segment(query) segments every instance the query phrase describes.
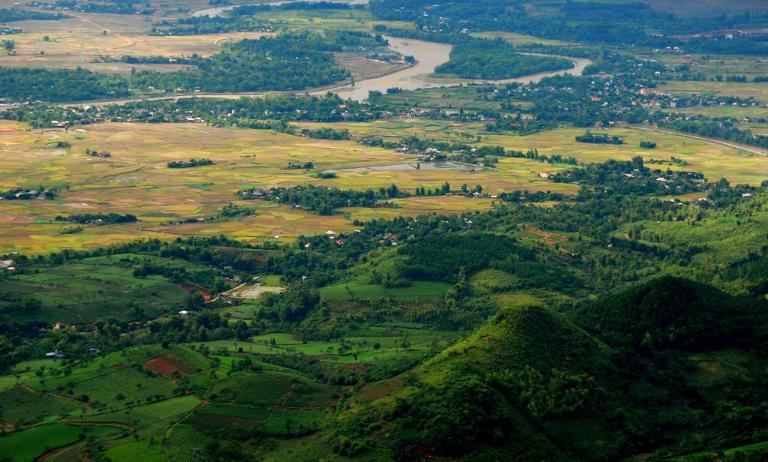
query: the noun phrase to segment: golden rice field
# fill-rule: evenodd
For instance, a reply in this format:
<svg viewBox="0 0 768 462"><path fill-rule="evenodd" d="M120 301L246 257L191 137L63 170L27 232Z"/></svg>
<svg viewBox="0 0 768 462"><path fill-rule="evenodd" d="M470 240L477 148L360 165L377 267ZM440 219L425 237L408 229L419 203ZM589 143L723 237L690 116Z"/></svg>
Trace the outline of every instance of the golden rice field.
<svg viewBox="0 0 768 462"><path fill-rule="evenodd" d="M646 159L670 160L672 156L689 162L685 169L701 172L710 180L725 178L734 183L748 183L757 185L768 178L768 155L763 156L736 148L701 140L692 139L681 135L631 128L600 130L601 133L623 136L625 145L606 145L577 143L574 137L583 133L585 129L564 128L549 130L530 135L500 134L488 134L481 123L462 123L416 119L412 120L397 120L393 119L362 123L337 124L337 128L346 128L358 136L377 136L393 140L412 135L441 140L483 145L499 145L509 149L526 151L530 148L536 148L542 154L559 154L566 157L574 157L583 163L600 162L611 159L627 159L640 154ZM517 172L527 169L550 173L563 167L517 159L502 159L499 163L499 170ZM639 147L640 141L655 141L658 146L656 150L644 150ZM318 124L302 124L309 127Z"/></svg>
<svg viewBox="0 0 768 462"><path fill-rule="evenodd" d="M151 21L159 18L131 15L91 14L67 12L72 18L55 21L21 21L14 24L23 29L24 33L14 35L13 39L16 44L16 55L0 55L0 66L20 67L69 68L80 67L104 73L129 73L131 69L144 70L175 71L186 66L170 65L132 64L108 62L102 62L104 57L118 58L125 55L136 56L188 56L194 53L205 56L217 53L225 42L260 37L266 34L255 32L246 32L182 36L150 36Z"/></svg>
<svg viewBox="0 0 768 462"><path fill-rule="evenodd" d="M549 190L575 193L576 186L549 182L540 175L568 168L524 159L502 158L497 168L472 171L407 168L418 161L414 156L383 149L365 147L354 141L317 140L267 131L216 128L200 124L103 123L69 130L31 130L20 123L0 121L0 192L15 187L47 186L63 188L55 201L0 201L0 251L40 252L66 248L77 249L96 247L143 237L170 238L180 236L224 234L252 242L274 239L289 240L303 234L354 229L351 221L435 213L457 213L491 208L493 200L452 197L415 197L398 200L398 208L350 208L328 218L273 203L236 201L236 191L246 188L288 186L310 183L349 189L379 188L394 184L408 191L422 186L434 188L447 181L455 187L480 184L490 193L514 190ZM613 129L606 132L625 137L626 145L593 145L574 142L581 129L558 129L530 135L487 134L478 123L459 124L447 121L385 120L375 122L334 124L335 128L348 128L355 137L382 133L393 139L411 135L524 150L534 146L541 153L576 157L581 162L598 162L610 159L627 159L640 153L647 159L682 158L691 164L684 168L704 173L709 179L728 178L731 182L758 184L768 178L768 158L722 145L671 134L631 129ZM69 225L53 221L57 215L110 212L135 214L139 223L104 226L86 226L77 234L62 234ZM259 208L254 216L223 221L170 224L184 219L210 217L230 202ZM327 180L314 178L309 171L288 169L288 162L315 162L317 170L336 170L338 178ZM185 169L167 169L167 161L209 157L216 165ZM112 157L104 159L85 156L86 149L111 152ZM658 149L644 152L638 147L641 140L657 141ZM59 142L69 142L69 148L56 147ZM384 166L381 170L363 169Z"/></svg>
<svg viewBox="0 0 768 462"><path fill-rule="evenodd" d="M176 225L168 224L181 219L210 217L229 203L237 203L235 193L243 188L287 186L310 183L353 189L377 188L395 184L408 191L420 186L435 187L448 180L453 186L482 184L489 192L521 189L575 191L574 186L550 183L538 176L545 164L526 160L511 161L502 168L471 171L417 169L364 171L347 169L415 163L416 158L389 150L365 147L353 141L316 140L266 131L215 128L200 124L153 124L105 123L69 130L31 130L18 123L3 121L0 125L0 192L15 187L34 187L40 185L63 188L55 201L0 201L0 251L20 251L32 253L66 248L83 249L145 237L172 237L180 235L206 235L222 233L250 241L279 238L290 239L300 234L320 232L329 228L339 231L352 228L351 220L428 213L456 213L490 208L490 200L449 197L405 199L394 209L353 209L332 217L323 217L271 203L246 202L260 209L256 215L235 220ZM59 215L109 212L135 214L141 221L133 224L87 227L77 234L61 234L69 226L53 220ZM338 177L331 180L315 179L308 171L287 169L288 162L315 162L318 169L338 171ZM185 169L168 169L167 161L210 157L216 165ZM104 159L85 156L86 149L111 152L112 157ZM69 148L56 147L59 142L71 143Z"/></svg>

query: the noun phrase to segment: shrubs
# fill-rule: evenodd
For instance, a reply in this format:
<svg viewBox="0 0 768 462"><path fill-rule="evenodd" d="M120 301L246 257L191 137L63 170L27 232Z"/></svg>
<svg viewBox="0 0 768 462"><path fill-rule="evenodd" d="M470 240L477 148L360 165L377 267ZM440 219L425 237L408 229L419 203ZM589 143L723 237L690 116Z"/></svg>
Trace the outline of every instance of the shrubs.
<svg viewBox="0 0 768 462"><path fill-rule="evenodd" d="M371 190L362 191L346 190L321 186L308 185L289 188L253 189L240 191L237 193L239 198L247 200L252 199L258 199L293 205L298 208L322 215L332 215L338 208L347 207L375 207L383 204L388 199L408 196L408 194L401 192L397 186L392 185L388 188L381 188L377 191Z"/></svg>
<svg viewBox="0 0 768 462"><path fill-rule="evenodd" d="M171 161L167 163L167 168L192 168L202 166L212 165L215 163L210 159L204 158L196 159L194 158L187 161Z"/></svg>
<svg viewBox="0 0 768 462"><path fill-rule="evenodd" d="M133 223L138 221L137 217L131 214L117 214L113 213L105 214L100 213L96 214L83 214L66 216L57 216L54 220L61 222L65 222L78 224L101 225Z"/></svg>
<svg viewBox="0 0 768 462"><path fill-rule="evenodd" d="M595 134L590 131L586 131L583 135L576 136L575 140L582 143L601 144L610 144L619 145L624 144L623 139L619 136L611 136L607 134Z"/></svg>

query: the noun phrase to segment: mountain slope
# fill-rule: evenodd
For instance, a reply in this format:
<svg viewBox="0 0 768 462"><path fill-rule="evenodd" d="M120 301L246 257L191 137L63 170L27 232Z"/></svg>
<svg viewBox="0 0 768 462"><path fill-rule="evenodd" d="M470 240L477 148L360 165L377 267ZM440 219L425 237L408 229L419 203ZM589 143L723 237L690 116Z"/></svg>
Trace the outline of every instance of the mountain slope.
<svg viewBox="0 0 768 462"><path fill-rule="evenodd" d="M393 381L365 386L338 416L337 449L354 453L385 442L398 460L424 460L437 457L466 460L572 460L595 461L618 460L642 453L683 453L757 441L768 431L768 414L740 414L768 399L764 384L768 365L766 352L742 350L739 345L757 345L764 339L765 303L731 297L713 288L682 279L662 278L578 306L573 317L595 336L553 311L540 307L505 308L473 334ZM382 394L370 392L375 389L388 391ZM709 371L718 367L717 377Z"/></svg>

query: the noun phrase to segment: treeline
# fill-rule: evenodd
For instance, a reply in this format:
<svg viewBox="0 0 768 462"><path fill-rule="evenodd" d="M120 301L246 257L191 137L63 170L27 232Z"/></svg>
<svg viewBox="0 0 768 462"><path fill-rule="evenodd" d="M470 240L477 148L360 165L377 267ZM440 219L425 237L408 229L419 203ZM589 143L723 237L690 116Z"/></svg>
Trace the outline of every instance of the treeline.
<svg viewBox="0 0 768 462"><path fill-rule="evenodd" d="M741 129L737 127L733 121L728 119L716 120L712 120L704 118L674 121L662 125L666 128L697 135L705 137L712 137L752 146L764 148L768 148L768 136L753 133L750 129Z"/></svg>
<svg viewBox="0 0 768 462"><path fill-rule="evenodd" d="M99 225L120 224L137 222L138 220L136 216L131 214L121 214L111 213L105 214L101 213L93 214L81 214L65 216L56 216L55 221L80 224Z"/></svg>
<svg viewBox="0 0 768 462"><path fill-rule="evenodd" d="M333 215L337 209L345 207L370 207L391 206L386 200L409 196L409 194L402 191L394 184L388 187L377 190L370 189L363 191L343 190L336 188L310 185L287 188L254 189L244 190L237 193L238 197L245 200L257 199L292 205L305 210L322 215Z"/></svg>
<svg viewBox="0 0 768 462"><path fill-rule="evenodd" d="M642 157L638 156L629 161L610 160L603 163L593 164L580 168L557 173L549 176L549 180L560 183L574 183L589 187L596 187L599 191L609 187L613 193L633 195L668 195L683 194L691 192L704 191L706 186L705 180L702 174L696 172L652 170L645 166ZM583 188L582 193L590 195L592 191Z"/></svg>
<svg viewBox="0 0 768 462"><path fill-rule="evenodd" d="M26 122L37 128L54 126L54 120L57 124L80 125L116 120L153 123L185 123L191 119L220 127L236 127L280 130L291 121L321 122L370 121L380 117L380 111L366 104L344 99L335 94L329 93L322 96L283 94L274 94L259 98L221 99L209 98L184 98L177 100L140 101L116 105L99 105L66 107L42 104L11 107L0 111L1 118Z"/></svg>
<svg viewBox="0 0 768 462"><path fill-rule="evenodd" d="M198 90L212 92L241 92L283 90L299 90L326 85L347 79L351 74L336 64L332 52L337 50L339 46L327 42L319 35L307 33L283 34L277 37L264 37L254 40L248 39L226 45L221 52L210 57L192 60L195 69L164 73L144 71L132 75L131 84L138 89L171 92Z"/></svg>
<svg viewBox="0 0 768 462"><path fill-rule="evenodd" d="M516 203L534 203L552 201L562 201L569 197L562 193L547 191L526 191L520 191L504 192L498 195L499 199L505 202Z"/></svg>
<svg viewBox="0 0 768 462"><path fill-rule="evenodd" d="M67 10L92 13L121 14L132 14L151 15L155 10L146 3L136 0L114 0L100 1L55 0L54 2L49 3L37 1L33 1L29 5L37 8L53 10Z"/></svg>
<svg viewBox="0 0 768 462"><path fill-rule="evenodd" d="M624 144L622 137L618 136L613 136L606 134L595 134L590 131L588 131L582 135L575 136L575 140L582 143L601 144L608 144L619 145Z"/></svg>
<svg viewBox="0 0 768 462"><path fill-rule="evenodd" d="M361 138L360 143L366 146L381 147L388 149L396 149L406 152L423 155L427 161L434 161L449 160L468 163L480 163L485 166L491 167L495 165L499 157L517 158L535 160L543 163L576 165L579 161L572 157L564 157L558 154L547 155L539 153L538 149L530 148L526 151L505 149L501 146L474 146L458 142L448 142L423 138L413 135L396 141L388 141L381 138Z"/></svg>
<svg viewBox="0 0 768 462"><path fill-rule="evenodd" d="M689 39L679 38L684 34L698 34L704 32L765 27L768 22L768 15L761 13L699 17L680 17L651 8L648 3L635 3L571 2L567 1L551 2L546 13L526 8L523 4L511 5L508 0L487 0L480 3L470 0L457 0L436 4L428 0L372 0L369 7L377 19L414 22L420 34L441 37L453 35L467 31L507 31L566 41L596 44L627 45L661 48L678 46L690 52L765 55L767 43L759 36L736 36L731 39L715 35Z"/></svg>
<svg viewBox="0 0 768 462"><path fill-rule="evenodd" d="M330 140L347 140L351 139L351 135L348 129L335 129L327 127L322 127L317 129L302 129L301 134L310 138Z"/></svg>
<svg viewBox="0 0 768 462"><path fill-rule="evenodd" d="M438 74L451 74L464 78L494 80L510 78L550 71L555 71L573 68L574 64L569 60L563 58L528 55L518 53L514 46L501 39L492 40L470 39L465 39L458 42L451 51L449 61L437 67L435 71Z"/></svg>
<svg viewBox="0 0 768 462"><path fill-rule="evenodd" d="M37 188L39 189L15 188L11 189L0 194L0 199L5 200L31 200L35 199L40 200L51 200L55 199L57 195L57 191L53 189L47 189L44 187Z"/></svg>
<svg viewBox="0 0 768 462"><path fill-rule="evenodd" d="M57 102L78 101L122 97L130 94L128 82L124 77L94 73L85 69L68 70L64 69L52 70L29 68L14 68L0 67L0 99L17 101L24 100L35 100Z"/></svg>
<svg viewBox="0 0 768 462"><path fill-rule="evenodd" d="M8 9L0 9L0 23L5 23L26 20L58 20L68 18L68 16L60 13L48 13L32 11L18 8L12 8Z"/></svg>
<svg viewBox="0 0 768 462"><path fill-rule="evenodd" d="M213 165L214 163L211 159L203 158L193 158L193 159L182 161L169 161L166 166L173 169L188 168L192 168L202 166Z"/></svg>
<svg viewBox="0 0 768 462"><path fill-rule="evenodd" d="M233 17L223 16L199 16L195 17L181 18L175 21L164 20L153 24L151 34L163 36L168 35L190 35L207 34L231 32L275 32L275 26L271 21L261 18L242 16Z"/></svg>

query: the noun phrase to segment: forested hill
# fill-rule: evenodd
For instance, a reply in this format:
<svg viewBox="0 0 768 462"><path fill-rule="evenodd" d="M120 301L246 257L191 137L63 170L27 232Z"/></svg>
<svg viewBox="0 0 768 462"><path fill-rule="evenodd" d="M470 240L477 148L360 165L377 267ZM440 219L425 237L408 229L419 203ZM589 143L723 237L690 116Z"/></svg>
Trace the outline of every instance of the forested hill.
<svg viewBox="0 0 768 462"><path fill-rule="evenodd" d="M760 408L760 393L745 400L744 392L765 383L763 372L768 362L764 349L768 344L768 303L733 298L704 285L681 279L660 278L616 294L611 294L580 306L570 319L538 306L505 309L468 338L415 369L400 388L389 396L354 404L340 415L339 443L351 451L382 437L389 439L401 461L444 456L475 461L477 457L518 461L543 460L572 461L622 460L661 444L666 438L692 431L708 436L724 432L738 438L752 438L751 430L767 422L765 413L750 413ZM711 371L702 368L702 358L719 358L724 354L752 362L746 374L719 372L716 381L727 386L716 394ZM748 459L758 461L765 452ZM723 420L727 414L736 420Z"/></svg>

